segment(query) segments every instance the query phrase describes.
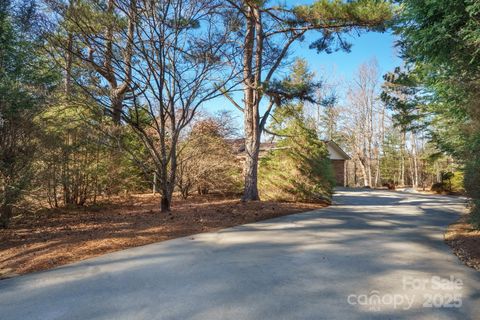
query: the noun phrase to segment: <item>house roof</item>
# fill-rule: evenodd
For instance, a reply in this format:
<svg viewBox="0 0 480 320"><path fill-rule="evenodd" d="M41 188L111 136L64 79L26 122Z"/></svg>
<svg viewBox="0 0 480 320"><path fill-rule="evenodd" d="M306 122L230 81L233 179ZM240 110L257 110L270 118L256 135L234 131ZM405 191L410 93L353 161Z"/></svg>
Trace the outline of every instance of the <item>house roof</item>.
<svg viewBox="0 0 480 320"><path fill-rule="evenodd" d="M329 158L333 160L351 160L350 156L336 143L332 140L322 140L327 146L329 153ZM245 144L243 138L236 139L228 139L227 142L231 145L233 149L235 154L240 154L245 152ZM262 142L260 145L260 152L267 152L276 149L276 142Z"/></svg>
<svg viewBox="0 0 480 320"><path fill-rule="evenodd" d="M324 141L327 145L328 148L329 146L329 153L330 159L341 160L350 160L351 158L337 143L332 140L324 140Z"/></svg>

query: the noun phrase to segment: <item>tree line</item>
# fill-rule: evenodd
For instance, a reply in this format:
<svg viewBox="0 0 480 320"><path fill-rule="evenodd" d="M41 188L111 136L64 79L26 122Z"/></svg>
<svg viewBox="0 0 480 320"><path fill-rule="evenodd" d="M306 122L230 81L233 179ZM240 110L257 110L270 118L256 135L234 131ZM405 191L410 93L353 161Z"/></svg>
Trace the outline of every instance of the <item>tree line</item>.
<svg viewBox="0 0 480 320"><path fill-rule="evenodd" d="M430 190L433 185L434 192L463 192L463 164L451 154L442 150L432 138L432 133L435 127L429 120L433 118L421 111L428 103L425 99L426 93L406 71L400 67L383 75L375 58L361 64L351 78L346 81L330 79L330 84L324 85L318 92L314 103L308 105L308 113L313 120L321 137L325 140L332 140L341 146L351 157L346 170L347 185L357 187L408 187Z"/></svg>
<svg viewBox="0 0 480 320"><path fill-rule="evenodd" d="M375 61L362 65L347 87L344 101L340 103L332 90L320 91L321 103L313 106L313 113L324 136L341 142L353 157L353 185L374 186L395 184L427 188L433 185L432 190L440 192L465 191L471 199L472 221L480 226L480 147L479 78L480 74L479 27L480 4L474 0L452 1L435 0L427 1L404 0L399 2L398 10L391 22L391 28L398 38L396 45L404 64L383 75L383 81L379 81L379 71Z"/></svg>
<svg viewBox="0 0 480 320"><path fill-rule="evenodd" d="M395 76L394 82L409 90L410 101L417 101L410 115L421 116L420 124L428 126L430 139L438 149L448 154L461 165L464 176L464 186L472 201L473 221L478 225L480 221L480 187L480 143L479 82L480 70L479 32L480 22L480 3L471 0L459 1L431 1L424 3L410 0L402 1L402 13L399 17L395 30L400 36L399 45L407 67Z"/></svg>

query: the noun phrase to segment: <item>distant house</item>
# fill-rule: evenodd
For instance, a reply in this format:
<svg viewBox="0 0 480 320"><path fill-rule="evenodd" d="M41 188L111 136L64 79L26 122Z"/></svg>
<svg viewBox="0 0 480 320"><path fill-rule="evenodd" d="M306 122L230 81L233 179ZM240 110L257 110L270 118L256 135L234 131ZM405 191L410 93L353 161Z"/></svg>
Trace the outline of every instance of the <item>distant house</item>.
<svg viewBox="0 0 480 320"><path fill-rule="evenodd" d="M351 159L348 155L338 144L333 141L323 141L326 145L332 165L337 186L345 186L348 184L347 177L347 163L346 161ZM233 139L228 141L231 144L234 151L239 157L243 158L245 150L244 139ZM279 149L274 142L263 142L260 146L260 158L269 152L269 151Z"/></svg>
<svg viewBox="0 0 480 320"><path fill-rule="evenodd" d="M337 186L347 186L348 183L347 178L347 163L346 161L351 159L345 151L338 146L338 144L333 141L323 141L326 143L329 154L329 157L331 161Z"/></svg>

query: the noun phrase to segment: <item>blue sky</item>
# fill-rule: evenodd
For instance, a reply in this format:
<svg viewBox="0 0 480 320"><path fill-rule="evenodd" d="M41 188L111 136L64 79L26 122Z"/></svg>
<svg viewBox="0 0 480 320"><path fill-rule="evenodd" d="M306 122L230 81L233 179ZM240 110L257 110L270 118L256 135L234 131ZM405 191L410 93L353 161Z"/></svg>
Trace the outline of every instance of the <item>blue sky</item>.
<svg viewBox="0 0 480 320"><path fill-rule="evenodd" d="M322 68L328 70L335 69L336 72L347 80L353 76L361 64L375 58L378 62L382 74L391 70L402 62L394 45L396 37L389 32L384 33L365 33L358 36L346 38L353 44L351 53L341 52L341 51L330 54L323 53L317 54L316 51L308 48L309 44L315 39L315 33L311 33L309 37L304 42L296 44L294 51L298 57L302 57L306 59L313 70L321 73Z"/></svg>
<svg viewBox="0 0 480 320"><path fill-rule="evenodd" d="M392 70L397 66L401 66L402 61L398 56L398 52L394 45L396 38L391 32L379 33L375 33L364 33L358 36L348 38L349 42L353 44L352 49L350 53L342 52L335 52L331 54L321 53L317 55L316 51L308 48L309 44L315 39L315 33L311 33L304 42L295 44L292 49L291 59L297 57L306 59L312 71L326 78L331 76L337 80L348 81L353 78L359 66L364 63L372 59L376 59L378 63L380 75ZM241 113L234 108L229 101L223 98L219 98L209 102L204 108L210 113L214 113L221 110L232 110L232 112L238 119L238 125L242 127L242 120ZM335 74L330 74L333 70Z"/></svg>

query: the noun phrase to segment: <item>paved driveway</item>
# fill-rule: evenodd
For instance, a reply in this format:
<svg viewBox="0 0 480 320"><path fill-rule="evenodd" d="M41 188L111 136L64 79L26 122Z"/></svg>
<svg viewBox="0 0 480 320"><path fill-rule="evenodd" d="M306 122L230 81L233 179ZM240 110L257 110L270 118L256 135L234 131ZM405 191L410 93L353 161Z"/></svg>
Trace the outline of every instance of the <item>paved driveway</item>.
<svg viewBox="0 0 480 320"><path fill-rule="evenodd" d="M323 210L282 217L266 221L122 251L53 270L0 281L0 319L207 319L397 319L480 319L480 274L462 265L443 242L443 233L447 225L456 219L464 206L461 199L415 195L397 192L363 191L341 191L335 198L336 205Z"/></svg>

